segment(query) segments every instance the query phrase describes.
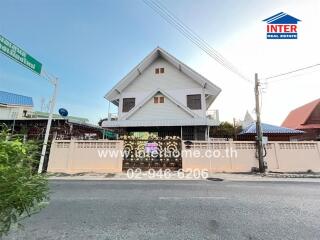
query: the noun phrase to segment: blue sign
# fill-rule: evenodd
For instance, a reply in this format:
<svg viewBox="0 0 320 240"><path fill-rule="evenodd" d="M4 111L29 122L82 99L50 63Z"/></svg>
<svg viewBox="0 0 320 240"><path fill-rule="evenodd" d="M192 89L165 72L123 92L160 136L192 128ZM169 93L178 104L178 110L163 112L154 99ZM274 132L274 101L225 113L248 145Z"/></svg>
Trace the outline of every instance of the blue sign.
<svg viewBox="0 0 320 240"><path fill-rule="evenodd" d="M298 37L297 29L297 25L300 20L287 14L283 12L281 12L268 18L262 21L267 22L267 33L266 35L267 39L297 39Z"/></svg>
<svg viewBox="0 0 320 240"><path fill-rule="evenodd" d="M61 116L63 117L67 117L68 115L68 111L66 109L62 108L61 107L58 111Z"/></svg>

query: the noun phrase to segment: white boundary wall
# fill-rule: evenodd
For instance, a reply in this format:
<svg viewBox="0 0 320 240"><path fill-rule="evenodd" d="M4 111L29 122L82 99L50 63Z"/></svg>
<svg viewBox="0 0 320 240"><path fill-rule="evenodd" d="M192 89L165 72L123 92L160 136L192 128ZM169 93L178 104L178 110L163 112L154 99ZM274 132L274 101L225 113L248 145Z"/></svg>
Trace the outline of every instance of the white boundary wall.
<svg viewBox="0 0 320 240"><path fill-rule="evenodd" d="M190 149L186 149L185 143L182 150L186 151L185 156L183 156L183 170L196 169L206 169L210 172L250 172L252 167L258 167L258 161L256 157L255 142L238 141L222 142L192 141L192 145L190 145ZM269 142L266 147L267 155L265 159L268 165L268 171L283 172L301 172L311 170L315 172L320 172L320 142ZM213 151L221 154L212 155L208 156L207 152L211 152ZM191 153L197 151L197 155ZM225 153L229 151L229 155Z"/></svg>
<svg viewBox="0 0 320 240"><path fill-rule="evenodd" d="M94 172L111 173L122 172L122 159L123 141L97 140L92 141L80 140L60 140L58 141L53 141L51 146L47 172L52 172L74 173L87 172ZM109 153L106 155L101 155L101 151L104 151L104 153ZM114 155L110 155L114 153Z"/></svg>

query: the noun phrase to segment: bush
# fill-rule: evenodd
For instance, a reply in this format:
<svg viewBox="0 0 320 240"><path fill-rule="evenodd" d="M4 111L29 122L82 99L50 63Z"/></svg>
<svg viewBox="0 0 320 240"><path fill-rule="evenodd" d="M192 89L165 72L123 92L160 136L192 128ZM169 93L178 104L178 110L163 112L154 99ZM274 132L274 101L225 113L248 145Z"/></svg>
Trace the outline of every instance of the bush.
<svg viewBox="0 0 320 240"><path fill-rule="evenodd" d="M20 221L24 218L30 216L38 211L45 206L48 199L49 190L48 187L48 181L45 175L37 174L35 167L39 159L39 146L33 142L28 142L24 143L21 138L9 138L6 129L0 133L0 239L3 234L8 233L12 224L17 224L20 226Z"/></svg>

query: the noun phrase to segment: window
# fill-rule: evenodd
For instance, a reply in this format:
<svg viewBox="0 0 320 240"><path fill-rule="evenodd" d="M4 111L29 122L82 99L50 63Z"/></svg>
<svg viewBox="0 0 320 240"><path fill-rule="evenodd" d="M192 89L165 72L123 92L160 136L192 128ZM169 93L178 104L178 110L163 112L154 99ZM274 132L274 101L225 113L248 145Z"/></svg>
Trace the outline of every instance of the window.
<svg viewBox="0 0 320 240"><path fill-rule="evenodd" d="M27 117L27 110L23 110L23 117Z"/></svg>
<svg viewBox="0 0 320 240"><path fill-rule="evenodd" d="M201 109L201 94L197 94L193 95L187 95L187 104L188 108L196 110L197 109Z"/></svg>
<svg viewBox="0 0 320 240"><path fill-rule="evenodd" d="M123 98L123 103L122 112L129 112L135 105L135 98Z"/></svg>
<svg viewBox="0 0 320 240"><path fill-rule="evenodd" d="M162 96L156 96L158 97L154 97L154 103L156 104L160 103L164 103L164 97Z"/></svg>
<svg viewBox="0 0 320 240"><path fill-rule="evenodd" d="M155 74L164 74L164 68L155 68Z"/></svg>

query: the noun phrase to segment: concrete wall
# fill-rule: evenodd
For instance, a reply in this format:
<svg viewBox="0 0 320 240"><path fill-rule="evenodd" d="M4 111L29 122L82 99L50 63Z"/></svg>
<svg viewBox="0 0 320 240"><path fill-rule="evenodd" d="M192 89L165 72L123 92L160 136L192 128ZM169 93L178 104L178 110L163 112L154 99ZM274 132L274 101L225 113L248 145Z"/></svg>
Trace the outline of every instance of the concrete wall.
<svg viewBox="0 0 320 240"><path fill-rule="evenodd" d="M68 173L91 172L98 172L109 173L122 171L122 164L123 158L122 154L123 146L123 141L95 140L96 141L73 140L59 140L52 143L49 159L48 168L48 172L63 172ZM210 172L250 172L252 167L258 167L258 161L255 156L256 151L254 142L237 141L233 142L223 142L193 141L188 150L183 142L182 147L182 165L184 170L193 169L206 169ZM267 162L269 171L280 172L302 172L310 170L316 172L320 172L320 142L270 142L266 147L267 153L265 160ZM100 153L106 153L104 156Z"/></svg>
<svg viewBox="0 0 320 240"><path fill-rule="evenodd" d="M121 155L123 147L123 142L121 141L98 140L94 141L76 140L69 140L63 141L61 140L57 141L57 140L52 142L49 159L47 172L52 172L76 173L85 172L101 172L105 173L107 172L111 173L122 172L122 161L123 157ZM106 155L102 154L106 152Z"/></svg>
<svg viewBox="0 0 320 240"><path fill-rule="evenodd" d="M183 143L184 156L183 157L183 170L198 168L201 169L206 169L210 172L250 172L252 167L258 167L258 161L255 156L256 151L254 142L217 142L193 141L190 149L186 149L186 147ZM320 142L271 142L266 146L267 154L265 161L267 162L269 171L282 172L301 172L311 170L315 172L320 172Z"/></svg>

